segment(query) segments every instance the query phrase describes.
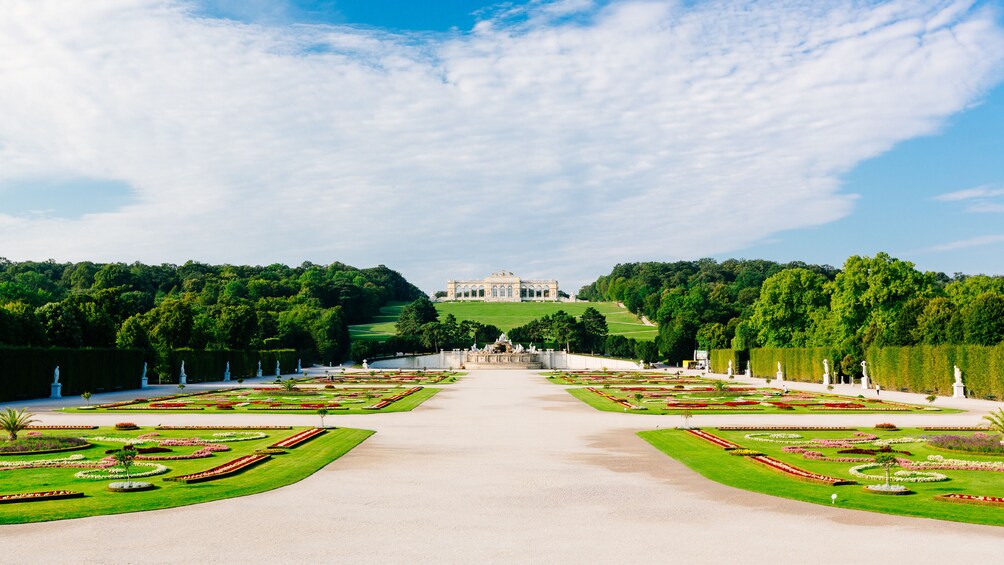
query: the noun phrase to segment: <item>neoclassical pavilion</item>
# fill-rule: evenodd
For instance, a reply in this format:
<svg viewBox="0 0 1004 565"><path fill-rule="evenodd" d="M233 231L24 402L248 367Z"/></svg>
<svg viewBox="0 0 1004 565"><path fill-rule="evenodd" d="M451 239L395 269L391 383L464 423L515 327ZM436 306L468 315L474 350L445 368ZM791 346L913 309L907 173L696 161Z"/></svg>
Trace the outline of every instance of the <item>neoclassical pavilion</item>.
<svg viewBox="0 0 1004 565"><path fill-rule="evenodd" d="M451 280L447 282L447 300L497 302L548 301L559 301L557 280L538 280L522 279L511 272L499 271L482 280Z"/></svg>

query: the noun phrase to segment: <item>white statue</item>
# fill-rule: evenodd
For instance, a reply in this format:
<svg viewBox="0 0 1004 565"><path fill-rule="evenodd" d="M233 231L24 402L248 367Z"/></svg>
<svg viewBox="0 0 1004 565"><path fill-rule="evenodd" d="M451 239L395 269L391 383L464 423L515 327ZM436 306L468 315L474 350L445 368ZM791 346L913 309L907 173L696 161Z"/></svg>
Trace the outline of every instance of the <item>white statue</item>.
<svg viewBox="0 0 1004 565"><path fill-rule="evenodd" d="M302 372L302 366L301 362L302 360L298 358L296 372L298 374Z"/></svg>
<svg viewBox="0 0 1004 565"><path fill-rule="evenodd" d="M861 389L869 389L869 377L867 371L867 362L862 360L861 364L862 370Z"/></svg>
<svg viewBox="0 0 1004 565"><path fill-rule="evenodd" d="M478 350L476 343L476 342L471 346L470 351L473 352L477 352Z"/></svg>
<svg viewBox="0 0 1004 565"><path fill-rule="evenodd" d="M257 369L256 376L258 377L262 377L263 373L261 360L259 360L257 365Z"/></svg>
<svg viewBox="0 0 1004 565"><path fill-rule="evenodd" d="M59 372L60 374L59 366L56 366L54 372L54 380L51 386L51 393L50 398L55 399L62 398L61 391L62 385L59 381Z"/></svg>
<svg viewBox="0 0 1004 565"><path fill-rule="evenodd" d="M746 369L746 377L751 378L752 376L750 361L748 359Z"/></svg>
<svg viewBox="0 0 1004 565"><path fill-rule="evenodd" d="M777 365L778 371L777 369L776 377L778 381L784 381L784 374L782 368L781 362L779 361L778 361Z"/></svg>
<svg viewBox="0 0 1004 565"><path fill-rule="evenodd" d="M280 364L278 360L276 360L275 370L275 374L277 377L281 375L280 370Z"/></svg>
<svg viewBox="0 0 1004 565"><path fill-rule="evenodd" d="M962 381L962 371L958 366L954 366L954 375L955 381L953 385L953 398L966 398L965 391L965 387Z"/></svg>
<svg viewBox="0 0 1004 565"><path fill-rule="evenodd" d="M56 366L54 370L54 380L52 384L60 384L59 382L60 374L60 370L59 366Z"/></svg>
<svg viewBox="0 0 1004 565"><path fill-rule="evenodd" d="M362 367L364 370L369 368L368 365L368 363L366 359L364 359L362 363Z"/></svg>
<svg viewBox="0 0 1004 565"><path fill-rule="evenodd" d="M182 385L187 384L187 375L185 371L185 362L186 361L182 360L180 369L179 382Z"/></svg>
<svg viewBox="0 0 1004 565"><path fill-rule="evenodd" d="M962 384L962 373L960 368L956 365L955 367L954 365L954 374L955 384Z"/></svg>
<svg viewBox="0 0 1004 565"><path fill-rule="evenodd" d="M728 363L727 374L729 378L733 378L734 377L733 368L733 361L731 360L730 359Z"/></svg>
<svg viewBox="0 0 1004 565"><path fill-rule="evenodd" d="M187 376L185 370L185 362L184 359L181 363L180 370L180 375L181 377L185 377Z"/></svg>
<svg viewBox="0 0 1004 565"><path fill-rule="evenodd" d="M824 358L823 363L824 368L823 381L823 386L830 386L831 383L829 370L828 359Z"/></svg>
<svg viewBox="0 0 1004 565"><path fill-rule="evenodd" d="M146 379L147 377L147 362L144 362L143 368L142 370L141 379Z"/></svg>
<svg viewBox="0 0 1004 565"><path fill-rule="evenodd" d="M224 381L230 381L231 376L230 369L230 365L229 361L227 361L224 376Z"/></svg>

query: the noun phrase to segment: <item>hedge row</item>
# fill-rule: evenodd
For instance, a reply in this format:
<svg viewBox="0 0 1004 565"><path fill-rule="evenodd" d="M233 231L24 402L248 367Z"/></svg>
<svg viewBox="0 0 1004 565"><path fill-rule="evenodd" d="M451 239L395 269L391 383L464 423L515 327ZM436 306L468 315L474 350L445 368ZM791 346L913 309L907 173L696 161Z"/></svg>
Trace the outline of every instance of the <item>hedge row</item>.
<svg viewBox="0 0 1004 565"><path fill-rule="evenodd" d="M60 367L61 392L63 396L78 396L85 391L100 392L139 388L143 362L143 352L139 350L100 349L38 348L6 348L0 348L0 402L22 399L50 397L55 367Z"/></svg>
<svg viewBox="0 0 1004 565"><path fill-rule="evenodd" d="M151 384L159 383L155 360L145 359L142 350L46 348L0 348L0 402L36 398L50 397L55 367L60 366L61 392L63 396L77 396L86 391L94 393L140 388L144 362L148 362L148 377ZM185 361L187 381L192 383L222 380L229 360L232 379L254 376L261 359L263 376L275 375L275 365L278 360L282 374L293 373L297 367L298 353L292 349L257 351L229 350L211 350L207 351L183 349L169 353L163 383L178 383L181 360Z"/></svg>
<svg viewBox="0 0 1004 565"><path fill-rule="evenodd" d="M293 373L296 369L298 360L298 352L293 349L265 350L261 351L233 350L205 350L179 349L171 352L168 356L169 373L163 377L163 382L177 383L180 372L181 361L185 362L186 382L195 383L222 380L229 361L231 379L256 376L259 360L264 376L275 376L276 360L280 363L280 371L285 374ZM154 375L150 373L151 383L160 381L154 379Z"/></svg>
<svg viewBox="0 0 1004 565"><path fill-rule="evenodd" d="M925 345L898 347L871 348L866 355L871 382L891 390L905 389L914 392L950 395L954 381L954 366L958 366L963 374L963 380L969 397L1004 399L1004 344L994 346L964 345ZM787 381L821 382L823 370L822 359L829 359L831 375L839 374L838 363L833 350L820 348L770 348L752 349L748 353L754 377L774 377L780 360ZM711 370L716 373L726 373L729 358L737 367L745 352L728 349L711 350Z"/></svg>
<svg viewBox="0 0 1004 565"><path fill-rule="evenodd" d="M727 374L729 361L733 362L733 374L738 375L743 374L746 369L746 365L749 360L749 352L745 350L724 349L710 350L709 358L710 368L712 372L716 373Z"/></svg>
<svg viewBox="0 0 1004 565"><path fill-rule="evenodd" d="M954 365L962 371L968 397L1004 399L1004 343L996 346L962 345L927 345L900 347L872 348L866 355L870 377L884 388L895 389L905 388L917 392L936 392L942 395L951 395L954 381Z"/></svg>

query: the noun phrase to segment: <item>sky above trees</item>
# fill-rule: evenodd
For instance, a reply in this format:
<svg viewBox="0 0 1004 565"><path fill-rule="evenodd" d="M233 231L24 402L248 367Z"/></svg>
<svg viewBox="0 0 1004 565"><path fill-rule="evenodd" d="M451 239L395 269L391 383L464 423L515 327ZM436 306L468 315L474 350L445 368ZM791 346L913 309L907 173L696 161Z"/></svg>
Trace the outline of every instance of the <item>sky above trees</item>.
<svg viewBox="0 0 1004 565"><path fill-rule="evenodd" d="M477 277L502 267L526 276L557 277L567 291L586 283L619 262L737 256L839 264L849 255L888 251L927 270L1002 273L1004 194L1004 87L1004 24L1000 2L708 2L556 0L497 4L460 0L430 3L350 0L310 2L135 0L89 2L14 0L0 14L0 108L0 224L5 256L17 260L255 263L345 262L362 266L388 264L431 293L449 277Z"/></svg>

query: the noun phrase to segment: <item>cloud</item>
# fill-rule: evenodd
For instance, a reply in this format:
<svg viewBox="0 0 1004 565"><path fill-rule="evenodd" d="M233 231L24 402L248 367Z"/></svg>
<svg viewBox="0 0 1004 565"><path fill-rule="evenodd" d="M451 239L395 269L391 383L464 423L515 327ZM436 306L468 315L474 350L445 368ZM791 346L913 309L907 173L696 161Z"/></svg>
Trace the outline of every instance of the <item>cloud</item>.
<svg viewBox="0 0 1004 565"><path fill-rule="evenodd" d="M997 185L983 185L978 187L951 192L935 196L933 200L944 202L955 202L966 203L965 211L979 213L993 213L1004 212L1004 187Z"/></svg>
<svg viewBox="0 0 1004 565"><path fill-rule="evenodd" d="M933 246L927 249L928 252L945 252L954 251L976 247L980 247L1004 242L1004 234L1000 235L989 235L976 237L968 239L950 242Z"/></svg>
<svg viewBox="0 0 1004 565"><path fill-rule="evenodd" d="M342 261L363 266L384 262L433 291L448 277L479 276L500 268L581 283L619 262L703 256L736 251L781 231L827 223L851 213L854 196L840 193L840 175L906 139L937 132L947 117L972 105L1001 77L1004 36L993 7L966 1L861 3L709 2L688 6L676 1L535 2L523 16L498 15L463 33L404 35L343 26L254 24L206 17L191 4L161 0L82 2L25 0L7 2L0 18L0 108L0 183L41 176L105 179L132 187L135 193L126 206L77 218L37 218L0 213L3 253L12 258L249 262Z"/></svg>

